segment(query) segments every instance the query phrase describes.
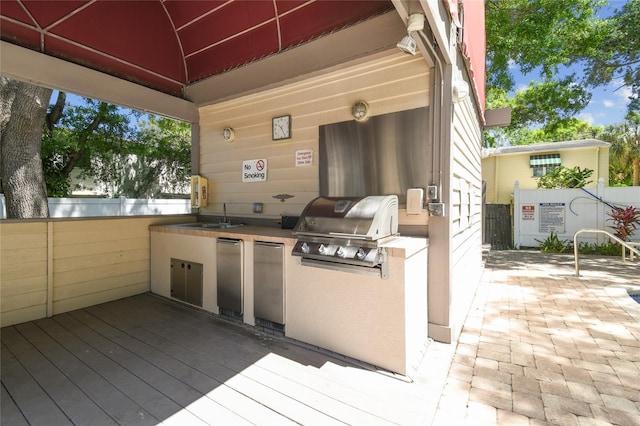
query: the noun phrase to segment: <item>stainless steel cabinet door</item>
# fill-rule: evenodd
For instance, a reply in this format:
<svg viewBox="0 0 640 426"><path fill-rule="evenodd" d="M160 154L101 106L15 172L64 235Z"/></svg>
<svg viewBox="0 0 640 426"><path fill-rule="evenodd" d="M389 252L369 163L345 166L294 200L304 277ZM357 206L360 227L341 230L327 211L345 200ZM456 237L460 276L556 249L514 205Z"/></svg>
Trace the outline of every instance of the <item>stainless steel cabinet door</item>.
<svg viewBox="0 0 640 426"><path fill-rule="evenodd" d="M202 264L171 258L171 297L181 300L194 305L202 307L203 291L203 266Z"/></svg>
<svg viewBox="0 0 640 426"><path fill-rule="evenodd" d="M185 266L185 262L181 260L177 259L171 259L171 297L181 300L185 300L186 287Z"/></svg>
<svg viewBox="0 0 640 426"><path fill-rule="evenodd" d="M187 263L185 277L186 275L186 279L185 302L202 307L203 289L203 281L202 277L203 273L203 265L198 263Z"/></svg>
<svg viewBox="0 0 640 426"><path fill-rule="evenodd" d="M216 255L217 267L217 303L220 308L229 309L241 314L243 313L243 295L242 264L242 241L238 240L219 238L216 243L217 257Z"/></svg>
<svg viewBox="0 0 640 426"><path fill-rule="evenodd" d="M254 316L281 324L285 324L285 303L284 280L284 245L276 243L256 242L254 246Z"/></svg>

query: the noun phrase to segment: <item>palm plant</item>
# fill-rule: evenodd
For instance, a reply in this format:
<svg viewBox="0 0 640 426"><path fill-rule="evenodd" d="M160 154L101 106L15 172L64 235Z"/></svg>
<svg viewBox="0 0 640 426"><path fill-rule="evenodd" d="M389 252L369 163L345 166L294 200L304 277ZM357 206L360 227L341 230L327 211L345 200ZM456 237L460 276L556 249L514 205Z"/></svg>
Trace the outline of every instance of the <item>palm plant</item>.
<svg viewBox="0 0 640 426"><path fill-rule="evenodd" d="M624 175L629 172L632 176L631 182L633 186L640 186L640 111L627 114L626 122L619 125L608 126L602 134L602 138L606 141L611 143L610 153L611 155L611 164L615 164L616 181L622 181L626 180Z"/></svg>

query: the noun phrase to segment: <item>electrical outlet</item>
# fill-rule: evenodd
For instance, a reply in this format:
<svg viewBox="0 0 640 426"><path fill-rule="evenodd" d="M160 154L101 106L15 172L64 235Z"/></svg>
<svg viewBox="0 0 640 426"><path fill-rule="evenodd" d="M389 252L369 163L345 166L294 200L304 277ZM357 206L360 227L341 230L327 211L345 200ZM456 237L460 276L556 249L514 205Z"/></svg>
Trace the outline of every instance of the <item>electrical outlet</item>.
<svg viewBox="0 0 640 426"><path fill-rule="evenodd" d="M434 200L438 198L438 191L437 186L433 185L429 185L431 186L427 186L427 199L432 200Z"/></svg>
<svg viewBox="0 0 640 426"><path fill-rule="evenodd" d="M428 203L428 209L430 216L441 216L439 217L445 216L445 204L443 203Z"/></svg>
<svg viewBox="0 0 640 426"><path fill-rule="evenodd" d="M406 209L407 215L418 215L422 213L423 203L423 196L424 190L421 188L411 188L407 190L406 205Z"/></svg>

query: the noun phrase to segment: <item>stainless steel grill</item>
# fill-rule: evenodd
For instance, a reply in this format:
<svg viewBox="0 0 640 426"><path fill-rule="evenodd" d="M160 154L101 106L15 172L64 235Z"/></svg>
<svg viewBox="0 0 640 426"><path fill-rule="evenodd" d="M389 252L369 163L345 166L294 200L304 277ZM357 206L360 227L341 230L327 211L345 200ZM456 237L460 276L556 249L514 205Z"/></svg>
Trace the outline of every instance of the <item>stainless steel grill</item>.
<svg viewBox="0 0 640 426"><path fill-rule="evenodd" d="M377 274L387 279L387 267L386 250L379 245L397 233L398 225L398 200L395 195L385 196L351 197L318 197L307 205L293 231L298 238L291 255L302 257L302 264L352 272Z"/></svg>

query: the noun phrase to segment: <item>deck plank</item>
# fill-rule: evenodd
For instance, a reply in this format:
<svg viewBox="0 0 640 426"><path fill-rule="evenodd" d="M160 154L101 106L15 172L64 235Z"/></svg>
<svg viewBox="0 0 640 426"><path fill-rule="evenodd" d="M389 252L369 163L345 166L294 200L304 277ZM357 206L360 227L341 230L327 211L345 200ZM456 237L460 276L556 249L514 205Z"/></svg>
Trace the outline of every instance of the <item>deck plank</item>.
<svg viewBox="0 0 640 426"><path fill-rule="evenodd" d="M1 359L2 383L18 406L26 421L32 425L57 425L72 424L66 416L21 363L24 362L33 366L41 365L45 368L53 368L43 359L33 362L39 353L12 327L2 328L2 336L3 344L1 350ZM13 424L5 422L3 410L2 417L2 424Z"/></svg>
<svg viewBox="0 0 640 426"><path fill-rule="evenodd" d="M219 424L245 426L251 424L285 426L297 424L326 425L426 424L435 403L421 394L426 387L376 373L372 367L344 357L336 356L263 333L252 327L227 321L215 315L187 307L174 301L149 294L145 294L82 309L2 329L2 424L132 424L195 425ZM102 414L87 421L88 413L93 410Z"/></svg>
<svg viewBox="0 0 640 426"><path fill-rule="evenodd" d="M34 322L15 325L16 330L26 337L40 352L47 355L48 360L77 386L118 423L130 424L151 425L157 424L159 420L137 404L71 353L46 334Z"/></svg>
<svg viewBox="0 0 640 426"><path fill-rule="evenodd" d="M236 369L230 368L224 364L224 360L210 354L204 354L185 347L186 340L176 342L167 337L169 324L176 321L167 322L162 328L153 327L152 331L138 327L128 326L129 333L135 337L175 358L195 367L222 383L253 399L260 402L294 421L305 424L345 424L333 417L318 410L314 407L298 400L296 396L279 392L273 388L244 376ZM110 304L107 311L99 313L99 309L104 309L104 305L90 309L105 322L115 317L123 318L117 308L118 304ZM244 362L242 369L249 367L251 363ZM161 330L162 335L155 334L153 330ZM217 341L219 345L225 345L225 340ZM143 320L141 324L148 322Z"/></svg>
<svg viewBox="0 0 640 426"><path fill-rule="evenodd" d="M217 422L223 424L246 425L251 423L210 399L186 384L169 375L138 355L119 345L106 339L93 330L70 315L55 316L57 322L106 356L149 385L166 397L179 404L179 409L186 409L205 423ZM178 410L174 412L166 413L163 418L177 419L175 415ZM182 423L189 420L182 414L179 419ZM192 423L196 421L192 419L188 422Z"/></svg>
<svg viewBox="0 0 640 426"><path fill-rule="evenodd" d="M354 365L337 359L329 358L323 354L290 344L282 344L281 340L253 331L252 339L243 338L238 341L237 336L241 335L244 327L226 324L222 331L216 332L216 336L227 333L230 342L222 346L218 339L209 339L211 327L211 319L204 316L193 315L191 311L185 311L179 321L168 321L163 330L165 337L170 331L173 340L183 340L181 344L194 350L214 356L220 362L246 375L250 371L255 375L261 375L258 380L267 383L265 374L271 373L272 378L280 383L280 388L286 388L299 399L310 388L323 394L315 397L315 406L323 411L339 413L351 423L374 424L382 420L388 422L399 419L410 423L424 415L425 410L415 410L421 405L415 394L407 392L407 383L392 380L382 375L366 373L368 382L363 386L364 375L353 381L337 380L335 375L325 374L313 365L324 366L329 361L336 368L355 370ZM303 358L305 362L310 358L315 358L312 365L305 364L293 360ZM343 412L343 404L348 405L351 409ZM389 391L389 387L394 389L393 394ZM137 311L141 315L145 315L142 311ZM246 370L246 364L252 365ZM318 402L324 400L324 406ZM305 354L301 358L298 353ZM257 365L258 370L252 368Z"/></svg>
<svg viewBox="0 0 640 426"><path fill-rule="evenodd" d="M249 398L215 380L204 373L174 358L94 316L86 310L71 312L76 319L124 348L133 352L170 376L194 389L198 396L205 396L209 399L255 424L276 425L294 424L289 420L275 412L260 402ZM181 402L186 404L192 400L195 401L197 396L191 396L189 400ZM206 401L196 405L200 409ZM122 320L113 320L122 326Z"/></svg>
<svg viewBox="0 0 640 426"><path fill-rule="evenodd" d="M47 319L34 322L49 336L54 339L60 346L76 356L83 363L114 387L118 389L132 401L137 404L157 419L164 419L183 408L174 401L162 394L122 366L103 354L94 347L79 339L53 319Z"/></svg>
<svg viewBox="0 0 640 426"><path fill-rule="evenodd" d="M3 383L0 387L0 424L16 426L29 426L26 420L15 403L13 399L9 394Z"/></svg>
<svg viewBox="0 0 640 426"><path fill-rule="evenodd" d="M373 407L385 405L383 400L369 401L364 404L355 404L351 401L345 401L344 397L351 393L344 387L334 385L328 392L319 387L306 385L304 380L299 380L296 367L301 365L295 362L279 364L278 368L263 367L261 363L266 359L286 359L272 352L263 344L257 354L238 345L232 345L233 351L220 344L219 340L206 339L210 334L210 324L207 329L199 330L196 325L191 323L187 325L189 331L188 336L182 322L178 323L174 321L163 327L163 336L193 351L209 357L250 379L268 386L276 391L289 396L320 411L334 413L341 419L350 424L373 424L388 423L391 419L385 418L389 411L387 406L380 410L373 409L374 413L370 412ZM259 341L272 340L265 335ZM315 384L320 384L321 380L316 380Z"/></svg>

